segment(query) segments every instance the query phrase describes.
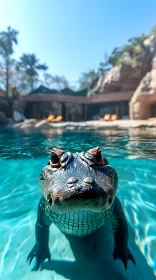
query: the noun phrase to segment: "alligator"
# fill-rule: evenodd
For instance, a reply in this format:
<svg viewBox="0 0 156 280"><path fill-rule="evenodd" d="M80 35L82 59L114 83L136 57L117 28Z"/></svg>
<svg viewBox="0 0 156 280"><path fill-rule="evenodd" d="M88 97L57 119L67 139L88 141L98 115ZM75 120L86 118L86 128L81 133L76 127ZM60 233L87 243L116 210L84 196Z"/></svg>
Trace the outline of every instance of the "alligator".
<svg viewBox="0 0 156 280"><path fill-rule="evenodd" d="M26 259L30 264L35 257L36 261L33 270L38 270L47 258L50 262L51 257L49 247L49 229L51 224L54 223L63 233L79 237L83 237L92 233L104 225L107 221L111 222L114 239L114 249L113 254L114 260L119 259L123 262L125 269L127 269L127 263L129 259L135 264L135 260L128 246L128 227L124 213L120 202L116 195L118 184L118 177L114 168L110 166L107 160L103 157L99 147L96 147L85 152L76 153L66 152L64 150L56 149L52 149L51 159L46 167L44 167L40 175L40 184L42 192L42 196L39 203L37 217L37 221L35 227L35 231L36 243Z"/></svg>

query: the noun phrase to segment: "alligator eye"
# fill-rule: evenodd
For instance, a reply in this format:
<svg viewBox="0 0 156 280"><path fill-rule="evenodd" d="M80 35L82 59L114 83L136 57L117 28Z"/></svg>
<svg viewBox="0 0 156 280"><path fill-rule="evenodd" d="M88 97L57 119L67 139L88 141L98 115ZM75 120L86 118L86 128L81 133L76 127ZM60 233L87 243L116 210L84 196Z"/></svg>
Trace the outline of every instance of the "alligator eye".
<svg viewBox="0 0 156 280"><path fill-rule="evenodd" d="M103 161L103 157L102 156L101 151L99 151L96 156L96 161L99 162Z"/></svg>
<svg viewBox="0 0 156 280"><path fill-rule="evenodd" d="M61 164L60 159L65 152L62 150L58 150L60 149L53 148L52 153L51 151L52 155L51 153L51 160L47 163L50 165L55 168L57 168L61 166Z"/></svg>
<svg viewBox="0 0 156 280"><path fill-rule="evenodd" d="M57 153L56 155L53 151L51 157L51 162L54 164L59 163L59 159L57 155Z"/></svg>
<svg viewBox="0 0 156 280"><path fill-rule="evenodd" d="M98 146L96 147L89 150L88 149L88 153L92 154L94 156L98 155L97 154L100 150L100 148Z"/></svg>
<svg viewBox="0 0 156 280"><path fill-rule="evenodd" d="M64 151L59 149L53 148L52 153L53 154L55 154L59 160L61 157L65 152Z"/></svg>
<svg viewBox="0 0 156 280"><path fill-rule="evenodd" d="M106 164L105 163L105 162L102 156L101 151L99 147L95 147L95 148L88 150L88 154L89 153L94 156L94 164L98 166Z"/></svg>

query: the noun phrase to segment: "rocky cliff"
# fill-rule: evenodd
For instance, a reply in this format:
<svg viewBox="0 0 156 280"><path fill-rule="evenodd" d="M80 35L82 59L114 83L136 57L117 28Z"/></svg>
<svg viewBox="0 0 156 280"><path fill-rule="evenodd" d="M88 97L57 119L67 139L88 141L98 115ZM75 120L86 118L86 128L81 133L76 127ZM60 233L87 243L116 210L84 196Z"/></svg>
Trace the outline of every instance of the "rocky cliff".
<svg viewBox="0 0 156 280"><path fill-rule="evenodd" d="M89 96L93 94L99 93L102 94L111 92L135 90L139 84L141 80L146 74L148 72L151 70L151 62L156 53L156 36L152 35L152 36L146 39L143 43L143 48L142 52L133 58L132 59L129 55L125 55L122 59L121 58L120 65L117 66L112 68L105 76L100 76L96 85L88 94Z"/></svg>
<svg viewBox="0 0 156 280"><path fill-rule="evenodd" d="M156 36L153 35L143 41L143 48L141 52L132 59L129 55L125 55L120 61L120 65L114 67L104 76L100 76L95 87L88 92L88 96L99 94L105 94L113 92L123 92L130 91L134 91L134 93L129 104L130 114L130 119L146 119L152 117L156 117Z"/></svg>

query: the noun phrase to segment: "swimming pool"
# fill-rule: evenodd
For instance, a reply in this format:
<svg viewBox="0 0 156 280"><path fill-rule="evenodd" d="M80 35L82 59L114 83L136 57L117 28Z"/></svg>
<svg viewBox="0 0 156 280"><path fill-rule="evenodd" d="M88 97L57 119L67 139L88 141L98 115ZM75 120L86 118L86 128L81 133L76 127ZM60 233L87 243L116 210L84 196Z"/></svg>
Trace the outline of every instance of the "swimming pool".
<svg viewBox="0 0 156 280"><path fill-rule="evenodd" d="M113 130L109 131L93 132L64 132L60 130L47 130L36 133L25 132L21 133L10 130L0 130L0 204L1 208L0 215L0 279L4 280L35 279L70 279L75 280L90 279L155 279L156 271L156 160L156 132L132 131L117 131ZM100 146L105 157L109 160L109 164L115 168L119 176L119 188L117 194L121 201L129 224L129 245L137 263L136 267L132 262L128 262L128 270L124 271L122 263L119 261L114 262L112 255L113 246L112 235L110 227L106 225L98 232L82 241L83 240L73 238L67 239L53 224L51 228L50 245L52 259L50 264L45 263L40 272L31 272L26 260L28 254L34 244L34 227L36 219L37 207L41 194L38 180L41 169L47 164L53 147L59 147L73 152L80 151L85 151L94 146Z"/></svg>

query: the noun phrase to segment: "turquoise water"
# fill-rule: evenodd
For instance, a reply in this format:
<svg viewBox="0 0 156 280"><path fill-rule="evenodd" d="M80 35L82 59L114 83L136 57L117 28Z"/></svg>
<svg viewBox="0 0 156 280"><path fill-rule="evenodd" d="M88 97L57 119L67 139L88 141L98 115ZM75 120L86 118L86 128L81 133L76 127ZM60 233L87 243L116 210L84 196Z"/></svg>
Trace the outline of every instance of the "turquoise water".
<svg viewBox="0 0 156 280"><path fill-rule="evenodd" d="M115 131L95 132L63 132L60 130L46 130L41 133L17 133L11 130L10 131L0 130L0 210L0 279L5 280L52 279L91 280L95 279L99 280L106 279L155 279L156 273L156 160L156 133ZM51 226L50 247L52 258L50 264L46 263L42 266L42 270L38 272L31 272L30 268L26 262L26 258L34 243L34 228L36 217L37 207L41 194L38 180L41 169L46 165L53 147L63 148L73 152L85 150L98 145L101 147L104 155L112 166L115 167L119 176L119 183L118 196L122 203L129 225L129 245L138 265L128 262L128 271L124 271L122 263L118 260L114 262L112 257L113 243L111 228L107 225L93 235L83 239L72 238L68 239L53 225Z"/></svg>

